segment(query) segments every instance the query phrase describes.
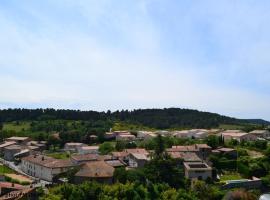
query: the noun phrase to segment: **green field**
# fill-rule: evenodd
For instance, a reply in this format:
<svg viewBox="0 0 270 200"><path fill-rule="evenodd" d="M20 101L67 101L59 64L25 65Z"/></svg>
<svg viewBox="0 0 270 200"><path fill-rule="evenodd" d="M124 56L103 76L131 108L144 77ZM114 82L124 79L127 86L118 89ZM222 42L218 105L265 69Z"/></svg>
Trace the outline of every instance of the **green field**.
<svg viewBox="0 0 270 200"><path fill-rule="evenodd" d="M1 164L0 167L0 175L2 175L8 173L14 173L14 171L6 166L5 166Z"/></svg>
<svg viewBox="0 0 270 200"><path fill-rule="evenodd" d="M3 130L10 131L20 132L25 130L29 130L30 128L30 122L7 122L9 123L4 123Z"/></svg>
<svg viewBox="0 0 270 200"><path fill-rule="evenodd" d="M246 127L243 126L241 125L225 124L221 124L219 127L219 128L229 130L236 130L234 129L239 130L240 130Z"/></svg>
<svg viewBox="0 0 270 200"><path fill-rule="evenodd" d="M226 174L220 177L220 181L223 182L230 180L238 180L243 178L239 175L241 174L235 173L229 173L227 174Z"/></svg>
<svg viewBox="0 0 270 200"><path fill-rule="evenodd" d="M154 131L155 129L143 126L144 125L136 124L132 124L124 122L116 122L115 124L114 122L113 129L112 127L113 131L125 131L123 130L132 131L144 130L147 131Z"/></svg>

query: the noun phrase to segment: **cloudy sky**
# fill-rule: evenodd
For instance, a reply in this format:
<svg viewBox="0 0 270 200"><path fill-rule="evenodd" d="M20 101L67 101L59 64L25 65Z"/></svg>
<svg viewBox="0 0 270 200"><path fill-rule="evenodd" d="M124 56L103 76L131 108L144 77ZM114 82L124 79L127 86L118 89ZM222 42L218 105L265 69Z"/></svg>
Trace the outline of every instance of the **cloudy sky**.
<svg viewBox="0 0 270 200"><path fill-rule="evenodd" d="M270 121L270 0L205 0L201 1L181 0L66 0L0 0L0 108L17 107L35 108L40 107L47 107L92 110L177 107L198 109L227 115L240 118L263 118Z"/></svg>

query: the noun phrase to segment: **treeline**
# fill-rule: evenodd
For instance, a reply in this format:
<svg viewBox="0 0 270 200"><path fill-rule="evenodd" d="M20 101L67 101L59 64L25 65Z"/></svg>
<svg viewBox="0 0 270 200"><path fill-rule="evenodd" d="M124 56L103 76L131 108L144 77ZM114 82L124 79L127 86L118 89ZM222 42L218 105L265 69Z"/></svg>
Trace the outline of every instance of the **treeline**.
<svg viewBox="0 0 270 200"><path fill-rule="evenodd" d="M247 121L224 116L217 114L207 112L203 112L195 110L175 108L165 108L163 109L139 109L130 111L126 110L112 112L110 111L104 112L88 111L56 109L10 109L0 110L0 122L21 121L27 121L58 120L73 120L92 121L96 121L100 120L105 121L109 120L114 121L121 121L130 123L135 124L140 124L149 127L159 129L182 128L212 128L217 127L221 124L237 124L250 123Z"/></svg>

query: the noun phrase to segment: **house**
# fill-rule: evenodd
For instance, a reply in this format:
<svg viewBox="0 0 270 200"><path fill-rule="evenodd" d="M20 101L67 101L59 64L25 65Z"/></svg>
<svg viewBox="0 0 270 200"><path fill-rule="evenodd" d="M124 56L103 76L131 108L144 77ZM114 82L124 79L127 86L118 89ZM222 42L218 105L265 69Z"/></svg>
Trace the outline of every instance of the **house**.
<svg viewBox="0 0 270 200"><path fill-rule="evenodd" d="M20 145L11 145L4 148L4 159L8 161L14 161L15 158L14 155L20 152L21 152L22 148Z"/></svg>
<svg viewBox="0 0 270 200"><path fill-rule="evenodd" d="M158 135L164 136L168 136L172 135L172 132L163 130L158 130L160 131L156 131L155 134Z"/></svg>
<svg viewBox="0 0 270 200"><path fill-rule="evenodd" d="M187 179L196 179L205 180L209 178L212 178L212 168L205 163L203 162L184 162L184 166L185 176Z"/></svg>
<svg viewBox="0 0 270 200"><path fill-rule="evenodd" d="M177 159L182 160L185 162L201 162L202 160L203 159L199 158L197 154L193 152L168 152L168 153L173 159Z"/></svg>
<svg viewBox="0 0 270 200"><path fill-rule="evenodd" d="M139 139L146 140L154 138L158 135L153 132L147 131L138 131L137 134L137 138Z"/></svg>
<svg viewBox="0 0 270 200"><path fill-rule="evenodd" d="M122 162L124 161L118 160L105 160L106 163L115 168L123 167L126 166L126 163Z"/></svg>
<svg viewBox="0 0 270 200"><path fill-rule="evenodd" d="M190 138L203 139L207 137L209 133L209 131L205 129L192 129L190 130L174 131L173 134L174 137L183 138Z"/></svg>
<svg viewBox="0 0 270 200"><path fill-rule="evenodd" d="M19 137L13 136L15 137L6 138L5 141L10 141L8 142L12 141L17 143L16 144L20 145L24 144L22 145L26 145L28 141L29 142L31 139L28 137Z"/></svg>
<svg viewBox="0 0 270 200"><path fill-rule="evenodd" d="M269 138L270 136L270 132L267 130L256 130L249 132L251 134L257 136L255 137L265 138Z"/></svg>
<svg viewBox="0 0 270 200"><path fill-rule="evenodd" d="M226 184L222 186L222 189L228 189L237 188L254 189L261 189L262 184L262 180L258 178L254 177L251 178L253 179L246 179L234 180L230 180L226 181Z"/></svg>
<svg viewBox="0 0 270 200"><path fill-rule="evenodd" d="M18 145L15 143L14 145L10 145L6 147L4 147L3 156L4 154L4 159L10 161L14 161L16 159L27 156L31 154L35 154L40 152L40 147L36 146L26 145Z"/></svg>
<svg viewBox="0 0 270 200"><path fill-rule="evenodd" d="M204 160L206 160L211 153L212 149L211 147L206 144L195 144L195 149L199 150L198 151L197 153L200 158Z"/></svg>
<svg viewBox="0 0 270 200"><path fill-rule="evenodd" d="M29 155L31 156L24 157L20 160L22 160L21 167L22 171L27 174L34 177L39 178L46 181L52 182L54 177L59 174L65 172L71 168L75 166L71 161L72 160L60 160L50 157L42 155Z"/></svg>
<svg viewBox="0 0 270 200"><path fill-rule="evenodd" d="M71 157L71 161L75 164L77 165L88 162L93 161L108 160L112 160L112 156L108 155L104 155L92 154L75 154L77 155L72 155Z"/></svg>
<svg viewBox="0 0 270 200"><path fill-rule="evenodd" d="M86 144L81 143L77 143L72 142L68 143L65 143L64 150L67 151L76 152L78 147L84 146Z"/></svg>
<svg viewBox="0 0 270 200"><path fill-rule="evenodd" d="M5 141L4 143L0 144L0 153L2 156L4 152L4 148L15 144L17 143L14 141Z"/></svg>
<svg viewBox="0 0 270 200"><path fill-rule="evenodd" d="M75 175L75 183L79 184L85 181L93 181L93 180L98 182L111 184L113 181L114 167L113 167L104 161L91 161L93 162L88 162L84 164L81 168Z"/></svg>
<svg viewBox="0 0 270 200"><path fill-rule="evenodd" d="M129 167L135 168L139 168L144 166L149 160L150 162L150 158L147 154L137 153L129 153L128 158L127 156L128 162Z"/></svg>
<svg viewBox="0 0 270 200"><path fill-rule="evenodd" d="M219 148L217 149L212 151L212 153L217 154L219 154L231 157L232 158L237 158L237 150L236 150L232 148L228 148L222 147L223 148Z"/></svg>
<svg viewBox="0 0 270 200"><path fill-rule="evenodd" d="M77 152L80 154L98 154L99 152L99 146L90 146L84 145L86 146L78 146L77 148Z"/></svg>
<svg viewBox="0 0 270 200"><path fill-rule="evenodd" d="M206 160L211 153L212 148L206 144L194 144L196 145L179 146L172 146L172 148L169 148L165 150L168 152L192 152L197 154L201 159Z"/></svg>
<svg viewBox="0 0 270 200"><path fill-rule="evenodd" d="M131 153L145 154L147 157L149 154L149 153L146 149L142 148L135 148L133 149L126 149L121 152L114 152L110 153L112 154L112 159L117 159L125 161L129 160L128 159L128 155Z"/></svg>
<svg viewBox="0 0 270 200"><path fill-rule="evenodd" d="M104 136L105 139L110 140L117 138L116 137L116 133L112 132L106 132Z"/></svg>
<svg viewBox="0 0 270 200"><path fill-rule="evenodd" d="M45 150L46 150L46 141L29 141L28 143L27 141L27 146L34 146L39 148L35 149L36 151L40 151L41 152Z"/></svg>
<svg viewBox="0 0 270 200"><path fill-rule="evenodd" d="M71 155L71 160L74 164L79 165L79 164L91 161L97 161L98 159L98 155L94 154L78 154L76 155Z"/></svg>
<svg viewBox="0 0 270 200"><path fill-rule="evenodd" d="M181 131L175 131L173 132L173 136L179 138L191 138L192 136L192 134L187 130L183 130Z"/></svg>
<svg viewBox="0 0 270 200"><path fill-rule="evenodd" d="M116 135L116 141L131 141L136 139L136 137L134 135L130 134L118 134L120 135Z"/></svg>
<svg viewBox="0 0 270 200"><path fill-rule="evenodd" d="M221 135L224 141L227 142L233 140L235 140L239 142L246 141L255 141L257 138L258 137L252 134L238 131L234 132L230 132L226 131L224 132L222 132Z"/></svg>

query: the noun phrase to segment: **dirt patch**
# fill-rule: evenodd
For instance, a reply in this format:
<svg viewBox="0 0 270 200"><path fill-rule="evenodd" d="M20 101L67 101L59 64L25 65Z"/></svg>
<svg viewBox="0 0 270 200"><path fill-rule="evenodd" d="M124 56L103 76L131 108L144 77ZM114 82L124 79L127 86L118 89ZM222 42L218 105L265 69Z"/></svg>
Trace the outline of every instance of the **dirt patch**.
<svg viewBox="0 0 270 200"><path fill-rule="evenodd" d="M14 174L5 174L5 176L10 177L12 179L18 180L20 182L27 182L31 183L34 181L22 175Z"/></svg>
<svg viewBox="0 0 270 200"><path fill-rule="evenodd" d="M252 150L247 150L248 155L253 158L260 158L264 156L261 152L256 151Z"/></svg>

